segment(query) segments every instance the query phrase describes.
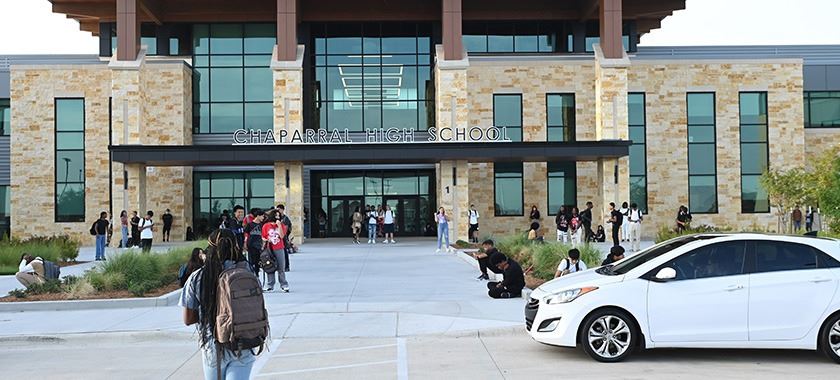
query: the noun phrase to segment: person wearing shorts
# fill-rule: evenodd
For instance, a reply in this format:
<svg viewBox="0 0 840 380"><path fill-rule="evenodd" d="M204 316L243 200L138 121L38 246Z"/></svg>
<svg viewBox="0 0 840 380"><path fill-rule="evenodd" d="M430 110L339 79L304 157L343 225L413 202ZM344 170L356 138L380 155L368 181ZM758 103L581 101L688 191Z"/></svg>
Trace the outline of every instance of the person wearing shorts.
<svg viewBox="0 0 840 380"><path fill-rule="evenodd" d="M390 243L395 243L394 236L395 227L394 222L394 214L389 205L385 205L383 215L383 232L385 240L382 242L388 244L390 239Z"/></svg>

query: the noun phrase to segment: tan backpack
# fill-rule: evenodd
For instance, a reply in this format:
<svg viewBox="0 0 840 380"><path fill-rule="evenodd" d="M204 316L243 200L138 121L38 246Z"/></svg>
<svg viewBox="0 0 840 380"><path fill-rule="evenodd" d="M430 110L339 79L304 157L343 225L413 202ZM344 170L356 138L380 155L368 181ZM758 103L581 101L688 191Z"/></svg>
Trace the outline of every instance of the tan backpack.
<svg viewBox="0 0 840 380"><path fill-rule="evenodd" d="M227 269L220 274L217 291L217 316L215 332L215 336L218 343L235 351L256 348L261 352L269 333L268 315L265 306L261 285L257 277L249 270L247 262L243 261L236 264L234 268Z"/></svg>

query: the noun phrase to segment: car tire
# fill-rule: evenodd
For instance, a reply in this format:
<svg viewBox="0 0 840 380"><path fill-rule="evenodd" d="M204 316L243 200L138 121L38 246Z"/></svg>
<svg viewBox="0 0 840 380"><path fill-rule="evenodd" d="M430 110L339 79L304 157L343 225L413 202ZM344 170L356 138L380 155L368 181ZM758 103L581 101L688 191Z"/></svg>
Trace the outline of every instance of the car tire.
<svg viewBox="0 0 840 380"><path fill-rule="evenodd" d="M603 309L590 314L583 322L579 337L579 341L584 351L595 360L601 362L620 362L627 358L634 350L641 336L634 320L627 312L616 309Z"/></svg>
<svg viewBox="0 0 840 380"><path fill-rule="evenodd" d="M840 364L840 312L827 319L820 332L819 341L819 348L825 355L836 363Z"/></svg>

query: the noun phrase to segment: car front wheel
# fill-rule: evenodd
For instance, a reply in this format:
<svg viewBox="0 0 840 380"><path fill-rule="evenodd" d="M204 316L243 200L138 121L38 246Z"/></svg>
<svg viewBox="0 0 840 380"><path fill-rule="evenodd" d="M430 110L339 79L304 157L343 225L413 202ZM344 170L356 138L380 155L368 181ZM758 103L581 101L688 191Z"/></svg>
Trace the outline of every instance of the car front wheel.
<svg viewBox="0 0 840 380"><path fill-rule="evenodd" d="M624 360L633 350L639 337L638 333L632 318L628 313L620 310L607 309L595 312L584 320L580 335L579 340L585 352L594 359L601 362L618 362Z"/></svg>
<svg viewBox="0 0 840 380"><path fill-rule="evenodd" d="M831 317L824 326L820 334L820 347L824 354L837 363L840 363L840 313Z"/></svg>

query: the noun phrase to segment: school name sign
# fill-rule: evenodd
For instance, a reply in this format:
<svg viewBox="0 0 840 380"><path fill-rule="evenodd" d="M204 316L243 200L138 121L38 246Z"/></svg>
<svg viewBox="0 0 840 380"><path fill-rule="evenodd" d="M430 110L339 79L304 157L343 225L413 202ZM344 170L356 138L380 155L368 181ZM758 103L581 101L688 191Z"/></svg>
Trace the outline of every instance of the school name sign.
<svg viewBox="0 0 840 380"><path fill-rule="evenodd" d="M362 131L352 132L348 129L327 131L323 130L288 131L282 130L277 133L271 130L238 129L233 134L233 145L261 145L284 144L337 144L360 143L404 143L427 142L507 142L512 141L508 136L506 127L439 128L432 127L425 131L417 131L408 129L390 128L369 129Z"/></svg>

